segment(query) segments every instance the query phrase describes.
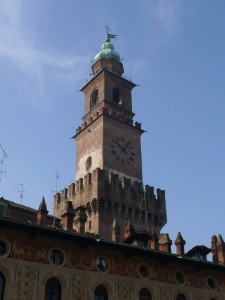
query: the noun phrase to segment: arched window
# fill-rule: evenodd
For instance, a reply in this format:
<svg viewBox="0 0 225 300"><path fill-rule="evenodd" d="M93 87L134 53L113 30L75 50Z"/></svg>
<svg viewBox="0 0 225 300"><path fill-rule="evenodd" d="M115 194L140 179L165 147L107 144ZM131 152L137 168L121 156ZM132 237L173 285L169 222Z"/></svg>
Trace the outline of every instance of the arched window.
<svg viewBox="0 0 225 300"><path fill-rule="evenodd" d="M105 287L100 285L101 286L97 286L94 293L94 300L108 300L108 295L107 291Z"/></svg>
<svg viewBox="0 0 225 300"><path fill-rule="evenodd" d="M4 298L5 283L5 278L3 274L1 272L0 274L0 300L3 300Z"/></svg>
<svg viewBox="0 0 225 300"><path fill-rule="evenodd" d="M61 285L59 281L55 278L51 278L46 282L45 291L45 300L61 300Z"/></svg>
<svg viewBox="0 0 225 300"><path fill-rule="evenodd" d="M139 294L139 300L152 300L152 298L151 294L148 289L145 288L141 289L141 290Z"/></svg>
<svg viewBox="0 0 225 300"><path fill-rule="evenodd" d="M91 109L97 104L99 100L98 89L96 89L92 92L91 97L91 102L90 107Z"/></svg>
<svg viewBox="0 0 225 300"><path fill-rule="evenodd" d="M117 103L118 104L122 104L122 97L121 92L119 88L113 88L113 102Z"/></svg>
<svg viewBox="0 0 225 300"><path fill-rule="evenodd" d="M182 294L178 294L176 298L176 300L186 300L186 297Z"/></svg>

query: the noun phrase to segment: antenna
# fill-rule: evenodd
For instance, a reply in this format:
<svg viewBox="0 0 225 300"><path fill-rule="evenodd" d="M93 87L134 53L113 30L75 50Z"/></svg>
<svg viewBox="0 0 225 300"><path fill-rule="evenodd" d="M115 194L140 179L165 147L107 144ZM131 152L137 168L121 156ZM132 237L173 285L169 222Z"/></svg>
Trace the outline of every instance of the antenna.
<svg viewBox="0 0 225 300"><path fill-rule="evenodd" d="M23 183L14 185L15 186L19 187L18 186L21 188L18 188L19 195L20 201L21 203L19 204L22 204L24 196L25 191L24 186L24 184Z"/></svg>
<svg viewBox="0 0 225 300"><path fill-rule="evenodd" d="M2 160L0 162L0 183L1 181L3 172L5 175L6 173L6 171L3 171L3 167L5 159L8 158L8 154L7 156L6 152L1 144L0 143L0 147L2 151Z"/></svg>
<svg viewBox="0 0 225 300"><path fill-rule="evenodd" d="M51 191L54 197L54 193L55 195L58 193L58 189L59 175L57 171L55 171L55 181L56 179L55 184L55 190L51 189ZM54 212L55 206L55 202L53 198L53 209L52 207L53 211L53 227L55 227L55 216Z"/></svg>
<svg viewBox="0 0 225 300"><path fill-rule="evenodd" d="M20 190L18 190L20 194L21 203L22 205L22 201L24 196L25 191L24 188L24 184L22 183L19 185L21 186Z"/></svg>
<svg viewBox="0 0 225 300"><path fill-rule="evenodd" d="M55 188L56 186L56 194L58 191L58 187L59 175L57 171L55 172L56 184Z"/></svg>
<svg viewBox="0 0 225 300"><path fill-rule="evenodd" d="M148 216L147 205L146 192L144 184L143 185L143 200L141 200L139 206L140 208L144 208L145 212L145 217L146 225L147 233L148 231ZM143 201L143 205L142 203Z"/></svg>

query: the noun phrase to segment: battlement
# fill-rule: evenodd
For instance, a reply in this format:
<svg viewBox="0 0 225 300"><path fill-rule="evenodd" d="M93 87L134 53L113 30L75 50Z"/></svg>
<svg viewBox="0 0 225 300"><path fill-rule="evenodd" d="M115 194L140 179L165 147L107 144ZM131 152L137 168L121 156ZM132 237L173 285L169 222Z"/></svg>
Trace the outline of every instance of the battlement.
<svg viewBox="0 0 225 300"><path fill-rule="evenodd" d="M60 218L66 201L71 201L74 209L81 205L85 205L89 218L93 214L100 213L109 215L114 218L133 220L134 224L142 224L147 222L149 227L154 227L158 232L166 223L165 190L157 189L155 194L155 188L148 185L143 186L142 182L133 181L129 178L121 177L117 174L98 168L76 181L76 183L72 183L69 187L64 189L54 197L54 214Z"/></svg>
<svg viewBox="0 0 225 300"><path fill-rule="evenodd" d="M144 186L141 182L135 181L131 181L131 179L126 177L118 177L120 175L112 172L108 172L97 167L96 169L86 175L82 178L79 178L77 181L61 191L54 196L54 201L58 204L65 201L67 199L73 198L77 193L83 193L87 189L91 187L96 183L100 186L110 187L112 191L113 190L118 190L121 192L126 191L130 191L136 194L137 197L154 203L159 202L165 202L165 190L157 189L155 195L155 191L154 187L148 185Z"/></svg>

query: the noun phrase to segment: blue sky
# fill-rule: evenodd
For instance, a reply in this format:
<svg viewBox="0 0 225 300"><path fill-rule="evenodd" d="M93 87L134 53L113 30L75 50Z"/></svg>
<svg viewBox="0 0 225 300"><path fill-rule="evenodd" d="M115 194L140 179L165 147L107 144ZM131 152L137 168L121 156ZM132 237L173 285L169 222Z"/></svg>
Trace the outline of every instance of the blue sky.
<svg viewBox="0 0 225 300"><path fill-rule="evenodd" d="M161 231L169 233L173 241L180 230L187 243L186 250L197 244L210 245L212 235L221 233L225 237L224 203L225 199L225 82L225 2L221 0L169 0L115 1L31 0L0 0L0 143L8 155L4 162L0 185L0 196L20 203L19 192L22 182L25 190L22 204L37 208L44 195L49 209L52 210L52 193L56 188L55 172L59 174L58 189L66 187L75 179L75 142L70 139L81 122L84 109L84 99L79 90L89 77L92 60L106 37L104 25L108 24L117 38L113 41L115 48L123 58L125 74L138 84L133 93L133 109L136 114L135 119L141 123L146 132L142 138L143 171L144 183L166 190L168 223ZM0 161L3 153L0 148Z"/></svg>

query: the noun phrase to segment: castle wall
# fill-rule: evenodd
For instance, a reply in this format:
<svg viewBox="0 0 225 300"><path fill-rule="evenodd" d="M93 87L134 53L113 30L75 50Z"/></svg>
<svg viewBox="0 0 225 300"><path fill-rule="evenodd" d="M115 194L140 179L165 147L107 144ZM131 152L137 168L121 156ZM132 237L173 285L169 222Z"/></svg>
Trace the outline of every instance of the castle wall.
<svg viewBox="0 0 225 300"><path fill-rule="evenodd" d="M57 194L54 199L55 205L54 213L57 217L61 216L63 211L65 202L69 200L73 203L73 208L75 209L81 205L86 207L88 219L85 227L87 232L88 231L98 234L100 233L99 224L101 219L101 227L108 227L102 237L103 237L111 241L112 233L111 234L113 219L117 219L121 227L121 240L123 240L124 233L124 229L128 221L131 220L136 230L147 230L154 229L159 236L160 229L167 223L166 216L165 193L163 190L157 189L157 195L155 195L153 187L145 186L145 190L141 183L137 181L133 182L125 177L121 178L117 174L109 173L105 170L96 169L91 173L78 180L76 184L72 184L68 189L63 190L61 194ZM94 226L94 222L98 219L96 226ZM103 219L107 223L104 225ZM91 220L91 226L88 225Z"/></svg>

